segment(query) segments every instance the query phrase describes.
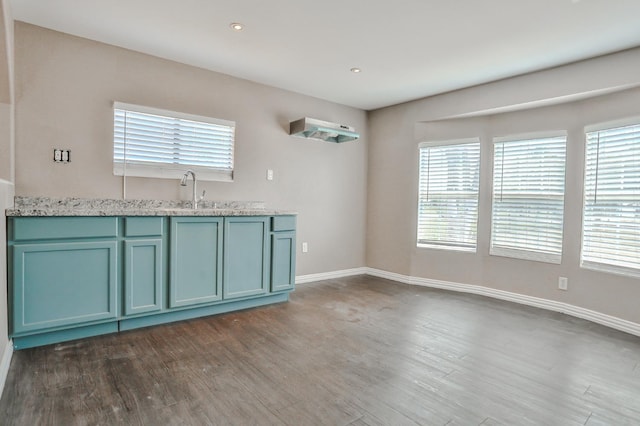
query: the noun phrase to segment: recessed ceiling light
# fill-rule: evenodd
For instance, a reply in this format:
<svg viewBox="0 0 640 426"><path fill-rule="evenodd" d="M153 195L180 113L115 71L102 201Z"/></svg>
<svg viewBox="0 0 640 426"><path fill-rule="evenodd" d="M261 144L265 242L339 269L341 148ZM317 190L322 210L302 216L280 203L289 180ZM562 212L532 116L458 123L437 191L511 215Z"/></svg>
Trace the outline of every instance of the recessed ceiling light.
<svg viewBox="0 0 640 426"><path fill-rule="evenodd" d="M349 70L353 73L360 73L361 71L361 69L356 67L352 68Z"/></svg>
<svg viewBox="0 0 640 426"><path fill-rule="evenodd" d="M230 26L233 30L238 31L244 30L242 29L244 28L243 24L239 23L231 23Z"/></svg>

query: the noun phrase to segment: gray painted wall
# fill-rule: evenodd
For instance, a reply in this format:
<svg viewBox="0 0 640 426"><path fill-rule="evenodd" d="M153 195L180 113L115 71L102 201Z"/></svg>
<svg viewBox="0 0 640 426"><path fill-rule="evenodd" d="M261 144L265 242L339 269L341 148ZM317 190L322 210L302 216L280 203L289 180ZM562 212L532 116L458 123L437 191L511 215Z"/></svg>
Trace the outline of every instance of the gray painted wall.
<svg viewBox="0 0 640 426"><path fill-rule="evenodd" d="M309 253L298 252L297 275L363 267L365 257L365 238L367 154L366 115L363 111L115 47L18 22L16 26L16 194L24 195L122 198L122 178L112 174L113 124L112 101L118 101L236 121L235 179L233 183L199 182L199 189L206 189L208 199L265 201L268 207L298 210L298 242L308 241ZM295 138L288 135L289 121L305 116L354 125L363 137L355 142L340 144ZM191 187L180 187L178 180L133 178L127 179L127 198L160 199L190 199ZM70 164L53 163L51 154L54 147L72 149ZM266 181L266 169L274 169L274 181Z"/></svg>
<svg viewBox="0 0 640 426"><path fill-rule="evenodd" d="M375 111L369 114L369 151L367 261L369 267L415 277L470 284L563 302L640 323L640 312L637 308L637 301L640 297L640 280L582 269L579 265L581 233L584 142L584 126L630 117L640 117L640 89L631 87L639 85L640 48L618 54L548 71L537 73ZM568 130L563 260L559 265L489 256L491 205L492 137L561 129ZM416 247L418 177L418 144L423 141L465 138L481 136L482 152L477 253L464 253ZM567 86L579 87L580 97L596 93L615 92L578 101L526 109L531 103L543 104L540 90L547 99L565 100ZM557 290L558 276L569 277L569 292ZM519 111L477 116L478 112L509 110ZM443 116L466 117L442 120ZM608 73L602 74L602 68L609 68ZM568 82L568 75L573 75L573 81Z"/></svg>

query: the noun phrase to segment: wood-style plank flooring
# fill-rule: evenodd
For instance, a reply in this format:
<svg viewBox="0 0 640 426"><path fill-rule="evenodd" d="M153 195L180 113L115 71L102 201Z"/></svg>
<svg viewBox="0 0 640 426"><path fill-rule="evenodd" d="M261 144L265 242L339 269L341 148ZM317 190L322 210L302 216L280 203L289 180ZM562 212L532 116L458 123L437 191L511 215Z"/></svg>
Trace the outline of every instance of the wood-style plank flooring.
<svg viewBox="0 0 640 426"><path fill-rule="evenodd" d="M367 275L298 286L289 303L15 352L0 407L0 424L8 425L412 425L640 425L640 338L560 314L477 296L403 285Z"/></svg>

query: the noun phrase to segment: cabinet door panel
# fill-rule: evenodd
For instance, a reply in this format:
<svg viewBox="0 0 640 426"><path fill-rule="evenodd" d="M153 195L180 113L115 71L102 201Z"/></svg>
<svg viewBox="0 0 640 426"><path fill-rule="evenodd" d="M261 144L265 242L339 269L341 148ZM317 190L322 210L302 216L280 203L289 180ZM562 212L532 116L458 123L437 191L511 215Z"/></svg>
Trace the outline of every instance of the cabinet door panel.
<svg viewBox="0 0 640 426"><path fill-rule="evenodd" d="M172 217L171 221L170 284L170 307L180 307L213 302L221 300L221 293L222 271L221 265L222 253L222 218L210 218Z"/></svg>
<svg viewBox="0 0 640 426"><path fill-rule="evenodd" d="M266 293L268 289L268 273L269 269L268 260L269 251L268 242L268 218L260 217L225 218L224 255L224 267L223 290L225 299L229 299L252 296Z"/></svg>
<svg viewBox="0 0 640 426"><path fill-rule="evenodd" d="M162 239L144 239L142 240L131 240L125 241L124 284L124 315L158 311L162 306Z"/></svg>
<svg viewBox="0 0 640 426"><path fill-rule="evenodd" d="M19 333L113 318L117 317L116 241L111 242L79 242L15 245L13 249L13 271L14 275L13 290L13 333Z"/></svg>
<svg viewBox="0 0 640 426"><path fill-rule="evenodd" d="M295 240L295 232L277 232L272 234L272 249L271 254L272 258L271 273L271 291L274 292L286 290L290 290L294 287L295 281L295 251L296 247Z"/></svg>

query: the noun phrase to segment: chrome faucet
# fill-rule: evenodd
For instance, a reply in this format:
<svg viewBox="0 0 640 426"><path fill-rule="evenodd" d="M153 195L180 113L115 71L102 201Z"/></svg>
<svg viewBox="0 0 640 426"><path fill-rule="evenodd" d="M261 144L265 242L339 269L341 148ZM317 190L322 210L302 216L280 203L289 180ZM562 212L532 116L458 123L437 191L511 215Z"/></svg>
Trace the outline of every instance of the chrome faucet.
<svg viewBox="0 0 640 426"><path fill-rule="evenodd" d="M197 183L196 174L192 170L188 170L184 174L179 185L184 186L188 185L187 184L188 176L191 175L193 180L192 204L192 209L197 209L198 203L200 200L204 199L206 192L204 189L201 197L197 198Z"/></svg>

